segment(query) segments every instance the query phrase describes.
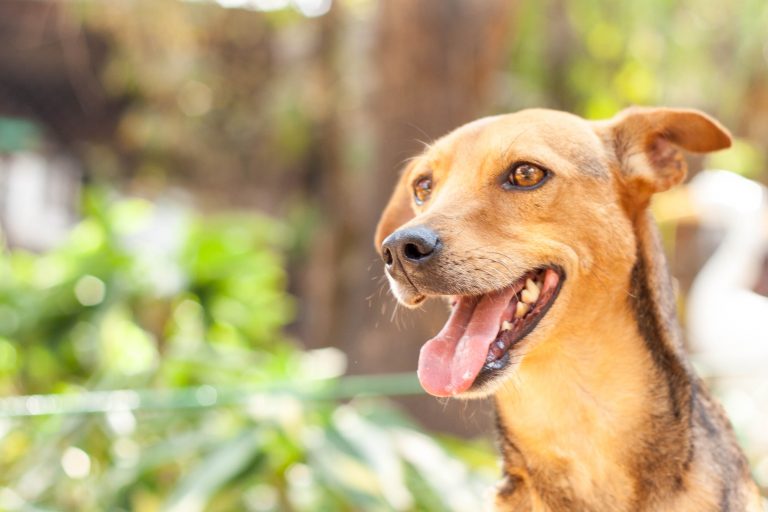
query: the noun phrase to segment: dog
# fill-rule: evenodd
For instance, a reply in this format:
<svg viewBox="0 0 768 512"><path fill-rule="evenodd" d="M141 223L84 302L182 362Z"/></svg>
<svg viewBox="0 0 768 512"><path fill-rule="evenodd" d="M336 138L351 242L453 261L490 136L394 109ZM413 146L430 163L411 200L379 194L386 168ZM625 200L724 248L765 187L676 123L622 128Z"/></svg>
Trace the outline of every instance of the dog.
<svg viewBox="0 0 768 512"><path fill-rule="evenodd" d="M682 182L687 170L682 150L701 153L729 147L730 134L719 122L697 110L631 107L608 120L590 121L559 111L534 109L480 119L457 129L433 143L407 164L377 226L375 240L392 291L399 303L412 309L431 297L447 299L451 315L442 330L421 348L417 373L424 390L438 397L494 397L503 472L493 503L497 511L696 511L762 511L760 494L726 416L693 371L685 353L670 279L653 219L647 209L652 195Z"/></svg>

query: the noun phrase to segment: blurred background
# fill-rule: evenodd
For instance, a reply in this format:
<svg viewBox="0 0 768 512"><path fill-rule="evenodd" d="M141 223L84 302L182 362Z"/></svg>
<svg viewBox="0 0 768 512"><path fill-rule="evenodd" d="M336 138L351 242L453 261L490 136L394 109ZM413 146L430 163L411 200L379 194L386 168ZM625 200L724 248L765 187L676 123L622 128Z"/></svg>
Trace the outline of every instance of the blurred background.
<svg viewBox="0 0 768 512"><path fill-rule="evenodd" d="M498 475L492 435L491 402L449 403L423 395L414 376L419 347L445 320L444 308L430 304L417 313L399 310L388 293L372 244L373 228L404 161L450 129L480 116L533 107L564 109L591 118L604 118L631 104L696 107L714 115L734 132L734 148L690 161L693 183L658 198L654 205L678 287L681 311L696 364L725 404L763 490L768 490L768 235L765 184L768 179L768 5L764 0L649 0L641 3L604 0L113 0L0 0L0 433L0 510L217 510L438 510L475 511L482 492Z"/></svg>

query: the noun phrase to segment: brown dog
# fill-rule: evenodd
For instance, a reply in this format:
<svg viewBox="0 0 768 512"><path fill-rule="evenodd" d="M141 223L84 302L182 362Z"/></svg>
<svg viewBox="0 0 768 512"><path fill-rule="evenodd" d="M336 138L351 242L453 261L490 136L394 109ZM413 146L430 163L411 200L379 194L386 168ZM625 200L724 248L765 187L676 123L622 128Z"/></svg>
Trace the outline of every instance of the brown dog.
<svg viewBox="0 0 768 512"><path fill-rule="evenodd" d="M666 265L647 206L653 193L667 189L683 180L687 169L679 148L700 153L729 147L731 137L717 121L693 110L631 108L608 121L591 122L563 112L531 110L474 121L441 138L407 166L380 221L375 237L393 293L403 305L414 307L430 296L448 298L452 313L442 332L422 346L417 373L424 388L432 395L461 398L495 394L504 476L496 495L497 510L574 511L760 511L760 497L727 419L693 372L685 356Z"/></svg>

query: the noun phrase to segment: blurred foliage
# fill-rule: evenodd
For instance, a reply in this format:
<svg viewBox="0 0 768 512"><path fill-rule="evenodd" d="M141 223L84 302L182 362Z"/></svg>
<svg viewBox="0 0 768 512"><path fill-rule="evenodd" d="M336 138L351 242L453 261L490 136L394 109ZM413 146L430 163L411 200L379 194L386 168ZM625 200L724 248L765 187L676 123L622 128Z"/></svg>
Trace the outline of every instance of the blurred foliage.
<svg viewBox="0 0 768 512"><path fill-rule="evenodd" d="M292 303L284 293L285 276L278 250L288 236L283 227L257 216L188 220L182 210L164 210L139 199L117 201L102 192L86 195L85 218L74 228L67 243L40 256L17 249L0 259L0 335L11 341L6 360L14 362L0 381L0 388L6 393L33 393L119 385L123 387L152 381L149 375L159 372L169 385L185 385L205 377L191 371L194 365L205 361L208 356L223 353L235 357L251 346L268 347L278 358L282 327L291 319ZM196 360L159 367L162 354L193 353Z"/></svg>
<svg viewBox="0 0 768 512"><path fill-rule="evenodd" d="M491 479L496 460L487 447L442 446L419 432L387 403L361 399L345 404L290 392L297 389L318 389L337 379L344 371L344 355L332 349L304 353L282 333L292 316L293 304L286 292L281 253L291 236L283 225L256 215L193 217L177 206L120 198L95 190L86 195L84 217L63 246L41 255L16 250L0 257L0 389L2 394L65 393L124 388L145 389L144 395L162 397L164 390L193 389L191 401L164 404L168 408L136 407L137 393L124 391L114 394L101 413L30 416L0 415L0 510L309 510L472 510L478 494ZM217 406L217 398L232 390L257 389L260 384L272 390L250 393L241 390L237 399ZM33 415L43 398L29 398L25 408Z"/></svg>
<svg viewBox="0 0 768 512"><path fill-rule="evenodd" d="M115 128L115 136L104 142L89 141L85 153L96 177L111 179L126 173L147 188L162 188L168 179L193 187L207 187L209 195L225 190L230 201L240 187L257 194L259 187L280 182L280 177L296 168L306 156L311 137L312 121L320 115L316 99L324 93L303 74L317 74L317 66L307 67L307 61L312 58L319 22L309 22L293 10L266 13L220 8L212 2L183 3L137 0L113 5L86 2L78 3L65 13L107 40L112 50L99 78L108 96L124 99L126 107Z"/></svg>
<svg viewBox="0 0 768 512"><path fill-rule="evenodd" d="M318 132L328 120L337 118L346 140L340 152L348 165L361 172L371 165L369 128L361 118L368 76L376 72L363 50L368 36L362 35L375 23L376 1L340 0L335 3L333 20L303 18L294 8L266 11L220 8L212 2L160 2L136 0L117 4L75 2L64 14L107 40L111 51L99 77L107 96L123 99L125 108L110 139L86 142L83 152L95 176L109 179L127 175L147 188L161 188L169 181L205 189L208 196L224 201L255 201L275 212L274 197L265 191L283 191L287 183L294 183L293 194L300 194L302 180L317 170L317 145L330 135ZM519 2L513 31L508 34L508 59L496 73L498 78L488 114L536 106L560 108L591 118L607 118L630 104L698 107L716 116L740 138L736 148L718 154L716 164L766 180L768 132L761 118L768 114L768 60L765 53L765 28L768 24L768 4L761 0L739 0L726 5L699 0L634 2L544 0Z"/></svg>
<svg viewBox="0 0 768 512"><path fill-rule="evenodd" d="M537 103L558 105L590 118L607 118L628 104L665 104L714 109L720 118L731 121L747 115L750 107L744 100L745 93L754 85L754 78L763 74L766 67L764 30L768 23L768 8L761 0L741 0L724 5L696 0L656 0L648 2L619 3L606 0L567 2L560 0L545 0L540 2L521 2L518 24L519 32L514 34L508 69L531 93L517 100L517 108Z"/></svg>

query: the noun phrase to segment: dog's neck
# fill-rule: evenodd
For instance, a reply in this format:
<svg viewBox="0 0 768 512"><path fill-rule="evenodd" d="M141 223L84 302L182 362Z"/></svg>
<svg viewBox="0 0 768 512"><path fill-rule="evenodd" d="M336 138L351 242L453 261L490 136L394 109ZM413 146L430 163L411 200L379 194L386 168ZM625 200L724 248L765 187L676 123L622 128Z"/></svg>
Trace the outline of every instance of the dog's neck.
<svg viewBox="0 0 768 512"><path fill-rule="evenodd" d="M638 250L634 262L628 258L621 273L593 274L600 293L573 293L568 308L578 313L561 322L551 338L525 356L516 374L496 395L497 411L508 482L554 509L589 510L587 503L603 504L635 502L639 509L641 499L665 487L678 485L691 456L690 419L692 382L685 360L675 317L673 296L655 229L649 216L643 215L635 224Z"/></svg>

